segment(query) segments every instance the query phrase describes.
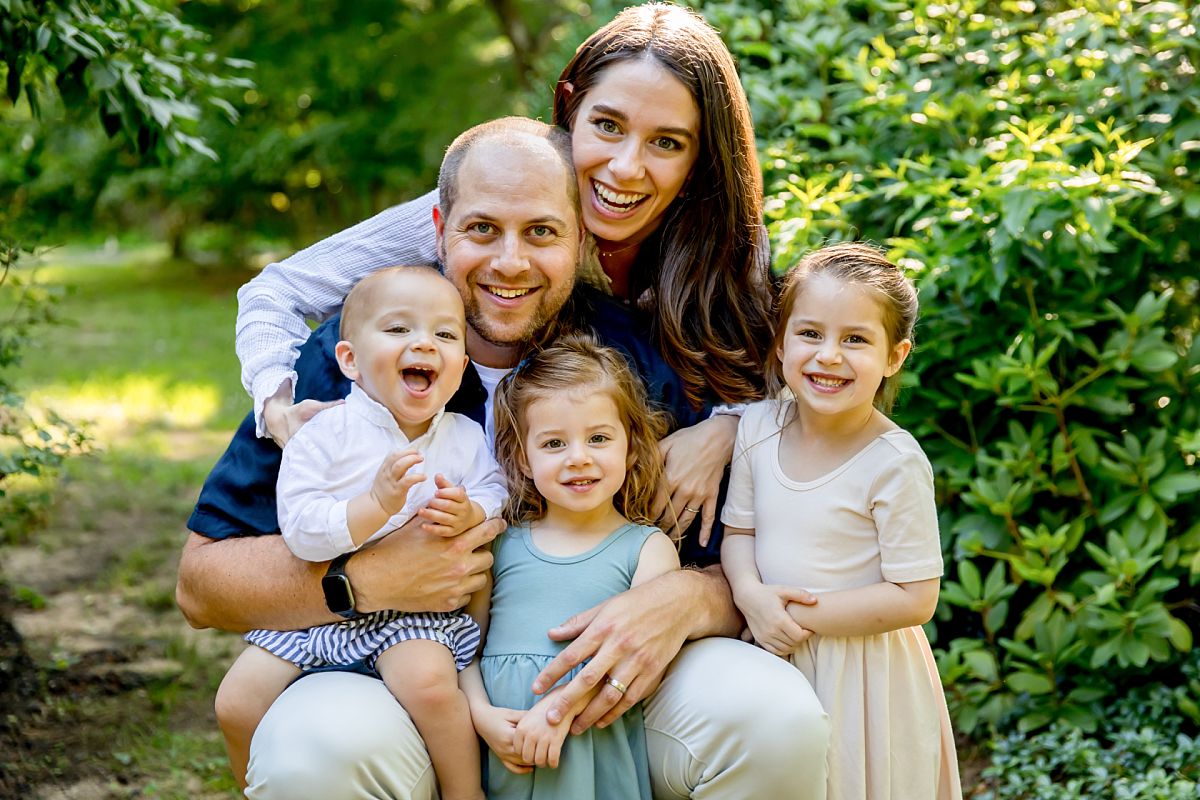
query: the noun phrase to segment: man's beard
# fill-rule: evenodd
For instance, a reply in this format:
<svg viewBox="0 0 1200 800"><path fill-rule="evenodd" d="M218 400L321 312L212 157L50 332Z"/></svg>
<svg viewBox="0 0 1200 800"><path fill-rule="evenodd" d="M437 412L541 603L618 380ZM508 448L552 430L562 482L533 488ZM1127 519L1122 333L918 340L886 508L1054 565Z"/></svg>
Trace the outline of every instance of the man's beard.
<svg viewBox="0 0 1200 800"><path fill-rule="evenodd" d="M493 325L491 320L481 309L473 294L465 301L465 310L467 323L481 339L495 346L510 347L524 345L536 340L554 320L569 298L574 288L574 280L569 283L564 283L556 295L543 294L536 308L518 331L508 330L509 325Z"/></svg>

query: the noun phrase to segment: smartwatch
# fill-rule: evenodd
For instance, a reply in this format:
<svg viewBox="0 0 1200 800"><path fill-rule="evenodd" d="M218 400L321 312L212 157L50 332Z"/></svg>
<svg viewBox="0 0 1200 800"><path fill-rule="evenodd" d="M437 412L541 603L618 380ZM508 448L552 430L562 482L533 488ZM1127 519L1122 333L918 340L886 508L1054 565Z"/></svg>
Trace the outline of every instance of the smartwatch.
<svg viewBox="0 0 1200 800"><path fill-rule="evenodd" d="M320 579L327 609L345 619L354 619L360 615L355 608L355 598L349 579L345 571L346 565L353 552L341 554L331 561L324 576Z"/></svg>

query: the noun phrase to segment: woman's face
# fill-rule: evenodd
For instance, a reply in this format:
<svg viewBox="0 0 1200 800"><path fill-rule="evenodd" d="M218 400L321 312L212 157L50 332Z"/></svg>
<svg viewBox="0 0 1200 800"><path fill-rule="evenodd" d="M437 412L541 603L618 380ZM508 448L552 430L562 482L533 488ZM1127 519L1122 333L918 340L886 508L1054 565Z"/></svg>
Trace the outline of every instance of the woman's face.
<svg viewBox="0 0 1200 800"><path fill-rule="evenodd" d="M656 229L669 205L681 191L699 154L700 112L689 89L657 61L649 57L617 62L607 67L583 98L572 124L572 143L584 224L599 239L615 243L638 243Z"/></svg>

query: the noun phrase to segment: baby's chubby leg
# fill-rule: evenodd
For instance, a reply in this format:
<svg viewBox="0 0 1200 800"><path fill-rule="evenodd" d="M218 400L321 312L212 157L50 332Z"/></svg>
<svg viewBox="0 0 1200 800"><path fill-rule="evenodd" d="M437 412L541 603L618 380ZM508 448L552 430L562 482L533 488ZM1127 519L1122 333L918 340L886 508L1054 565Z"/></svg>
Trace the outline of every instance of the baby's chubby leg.
<svg viewBox="0 0 1200 800"><path fill-rule="evenodd" d="M378 656L375 666L387 686L411 717L427 747L439 783L441 800L484 800L481 782L479 748L466 696L459 688L454 656L446 646L434 641L415 639L397 643Z"/></svg>
<svg viewBox="0 0 1200 800"><path fill-rule="evenodd" d="M222 681L216 695L215 708L218 723L224 737L232 771L241 789L246 789L246 775L251 740L255 730L271 705L300 673L299 668L259 647L252 645L244 650L231 667Z"/></svg>

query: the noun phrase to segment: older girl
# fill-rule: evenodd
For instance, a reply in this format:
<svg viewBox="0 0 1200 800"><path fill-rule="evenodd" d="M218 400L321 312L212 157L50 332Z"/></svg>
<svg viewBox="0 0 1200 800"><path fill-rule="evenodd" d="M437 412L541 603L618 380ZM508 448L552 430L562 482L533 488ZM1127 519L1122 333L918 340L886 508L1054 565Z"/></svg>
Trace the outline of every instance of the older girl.
<svg viewBox="0 0 1200 800"><path fill-rule="evenodd" d="M729 497L721 515L727 527L721 555L732 589L757 644L788 659L809 679L832 721L828 794L830 800L961 800L961 790L947 708L931 649L920 625L932 618L943 568L931 467L916 440L886 417L901 368L911 348L918 303L913 285L879 251L859 243L826 247L804 258L788 277L782 299L769 375L789 392L789 398L752 404L741 421ZM819 602L805 607L788 602L796 586L813 591Z"/></svg>

